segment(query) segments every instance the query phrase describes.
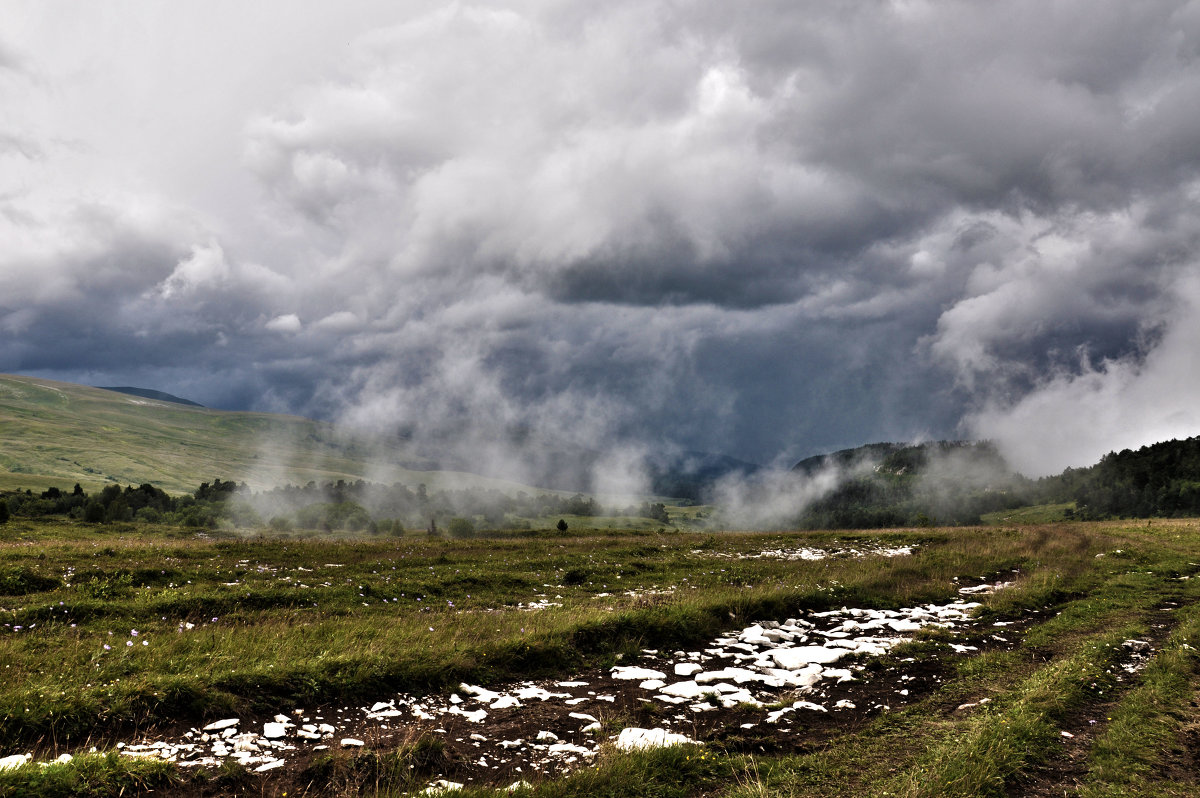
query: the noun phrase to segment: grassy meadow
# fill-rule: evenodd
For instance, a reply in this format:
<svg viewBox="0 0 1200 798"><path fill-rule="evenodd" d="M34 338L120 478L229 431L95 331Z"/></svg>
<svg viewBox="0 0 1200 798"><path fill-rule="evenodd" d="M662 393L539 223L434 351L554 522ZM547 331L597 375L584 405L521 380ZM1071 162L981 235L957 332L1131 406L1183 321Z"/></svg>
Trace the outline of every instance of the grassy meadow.
<svg viewBox="0 0 1200 798"><path fill-rule="evenodd" d="M135 485L148 482L171 493L187 492L215 478L244 482L255 488L271 488L282 484L364 479L412 484L427 483L432 491L447 485L487 487L509 490L524 487L510 482L456 472L412 470L411 466L428 467L428 461L405 450L401 442L362 441L335 430L333 425L281 414L223 411L143 398L85 386L12 375L0 375L0 490L66 488L78 482L90 493L108 484Z"/></svg>
<svg viewBox="0 0 1200 798"><path fill-rule="evenodd" d="M1032 619L1019 645L944 662L944 681L937 693L797 752L752 756L712 747L608 755L565 779L536 785L536 795L590 796L1113 795L1193 795L1198 789L1189 740L1197 723L1199 606L1200 521L1108 522L846 533L708 534L609 529L556 531L473 539L319 537L14 519L0 529L0 756L31 751L43 762L63 752L98 751L65 764L0 771L0 795L115 795L154 789L199 794L297 794L297 785L247 774L179 772L173 766L111 755L116 743L146 729L190 726L234 714L261 715L337 701L371 701L396 690L432 694L466 681L485 685L611 664L642 649L693 646L740 624L839 607L895 608L956 598L956 586L988 579L1016 580L1014 586L981 599L988 620ZM779 548L860 546L866 541L917 546L911 556L789 560L740 556ZM376 766L371 785L350 776L309 787L305 794L403 794L417 786L401 769L384 779ZM1137 677L1117 683L1123 640L1158 635L1154 659ZM1059 736L1069 728L1088 741L1086 752L1067 763ZM921 635L896 656L939 657L936 641ZM956 712L955 707L992 698L979 712ZM373 750L377 766L404 753ZM356 763L339 754L333 763L353 775Z"/></svg>

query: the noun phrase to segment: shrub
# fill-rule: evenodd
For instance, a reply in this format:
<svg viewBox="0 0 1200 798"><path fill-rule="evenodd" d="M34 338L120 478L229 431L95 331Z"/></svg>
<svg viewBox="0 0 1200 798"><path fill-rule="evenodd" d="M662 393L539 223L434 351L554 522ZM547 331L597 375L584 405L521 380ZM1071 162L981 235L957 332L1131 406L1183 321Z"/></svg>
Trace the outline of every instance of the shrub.
<svg viewBox="0 0 1200 798"><path fill-rule="evenodd" d="M451 537L460 538L464 538L471 537L475 532L475 528L474 524L470 519L459 517L455 517L450 519L447 530Z"/></svg>

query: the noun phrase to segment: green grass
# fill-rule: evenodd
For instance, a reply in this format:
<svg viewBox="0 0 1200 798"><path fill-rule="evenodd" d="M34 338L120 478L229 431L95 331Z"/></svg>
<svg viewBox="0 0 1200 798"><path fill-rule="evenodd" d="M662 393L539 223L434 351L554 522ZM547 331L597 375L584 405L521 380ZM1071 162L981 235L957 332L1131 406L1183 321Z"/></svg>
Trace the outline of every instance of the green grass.
<svg viewBox="0 0 1200 798"><path fill-rule="evenodd" d="M31 764L7 771L0 771L0 796L16 798L26 796L42 796L46 798L97 798L134 794L161 789L180 784L184 780L169 763L152 760L122 757L115 753L77 755L69 763Z"/></svg>
<svg viewBox="0 0 1200 798"><path fill-rule="evenodd" d="M613 662L642 648L693 646L739 623L843 606L896 607L953 598L958 584L1005 579L1017 584L983 600L985 620L1034 618L1019 648L952 660L936 694L800 754L751 757L687 748L629 756L611 752L565 780L538 784L536 795L931 796L1015 794L1032 774L1053 772L1061 725L1091 705L1112 707L1087 756L1085 795L1177 794L1161 776L1164 758L1194 721L1200 620L1190 577L1200 570L1200 523L1071 523L1043 526L835 533L711 534L599 529L458 541L205 534L141 525L101 528L78 524L13 521L0 531L0 753L111 743L135 726L364 698L396 691L436 691L462 680L488 684ZM414 787L401 750L368 752L374 764L339 754L326 761L330 794L400 794ZM918 545L912 557L796 561L736 558L767 549L859 545L867 540ZM1132 683L1115 679L1123 638L1143 636L1163 616L1175 624L1169 644ZM60 773L99 795L118 795L122 759L89 776L69 764ZM0 775L0 794L56 795L48 776L33 787L24 769ZM941 637L929 634L897 656L932 656ZM540 597L556 605L534 613L517 608ZM954 706L992 697L979 711L955 712ZM254 790L252 775L226 773L203 778L243 779ZM150 783L133 762L128 778ZM152 778L201 778L167 771Z"/></svg>
<svg viewBox="0 0 1200 798"><path fill-rule="evenodd" d="M981 523L988 525L1022 525L1055 523L1069 519L1067 511L1075 512L1075 502L1035 505L998 511L986 514L981 517Z"/></svg>
<svg viewBox="0 0 1200 798"><path fill-rule="evenodd" d="M244 482L257 489L268 489L282 484L367 479L385 483L427 484L431 492L447 485L489 487L510 491L529 488L509 482L453 472L411 471L402 464L422 460L397 442L381 446L339 433L330 425L288 415L222 411L146 399L79 385L0 374L0 490L68 487L77 482L90 492L107 484L137 485L149 482L171 493L189 492L215 478Z"/></svg>

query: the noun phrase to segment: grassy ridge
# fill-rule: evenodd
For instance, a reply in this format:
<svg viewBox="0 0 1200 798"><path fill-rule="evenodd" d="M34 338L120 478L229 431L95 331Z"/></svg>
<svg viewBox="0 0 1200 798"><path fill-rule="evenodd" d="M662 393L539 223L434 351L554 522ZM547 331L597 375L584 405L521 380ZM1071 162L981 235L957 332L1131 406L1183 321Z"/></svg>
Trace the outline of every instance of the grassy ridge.
<svg viewBox="0 0 1200 798"><path fill-rule="evenodd" d="M511 483L468 475L408 470L402 463L422 460L396 446L376 447L342 437L329 425L297 417L274 414L221 411L147 399L83 386L18 376L0 375L0 489L63 487L78 482L90 491L111 483L138 485L147 481L169 492L187 492L214 478L245 482L256 488L363 478L386 482L427 483L432 490L451 477L458 484L514 488Z"/></svg>

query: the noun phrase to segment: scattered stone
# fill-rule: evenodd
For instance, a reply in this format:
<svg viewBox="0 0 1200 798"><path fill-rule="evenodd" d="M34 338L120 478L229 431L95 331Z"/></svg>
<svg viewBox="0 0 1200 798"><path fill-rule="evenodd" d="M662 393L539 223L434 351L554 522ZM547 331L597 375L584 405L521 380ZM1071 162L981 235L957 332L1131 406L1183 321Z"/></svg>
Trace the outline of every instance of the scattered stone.
<svg viewBox="0 0 1200 798"><path fill-rule="evenodd" d="M633 727L627 727L620 732L615 744L618 749L627 751L659 747L666 747L675 745L696 743L696 741L682 734L672 733L660 728L648 729Z"/></svg>
<svg viewBox="0 0 1200 798"><path fill-rule="evenodd" d="M13 769L24 765L32 760L32 754L28 754L6 756L0 759L0 770Z"/></svg>
<svg viewBox="0 0 1200 798"><path fill-rule="evenodd" d="M665 678L666 674L656 670L634 666L621 667L617 666L612 668L612 678L623 680L636 680L640 681L654 679L660 680Z"/></svg>
<svg viewBox="0 0 1200 798"><path fill-rule="evenodd" d="M209 732L225 730L238 725L240 723L240 719L236 718L230 718L213 722L203 728L203 731Z"/></svg>
<svg viewBox="0 0 1200 798"><path fill-rule="evenodd" d="M359 739L353 738L342 738L340 743L343 748L360 747L364 747L365 742Z"/></svg>

